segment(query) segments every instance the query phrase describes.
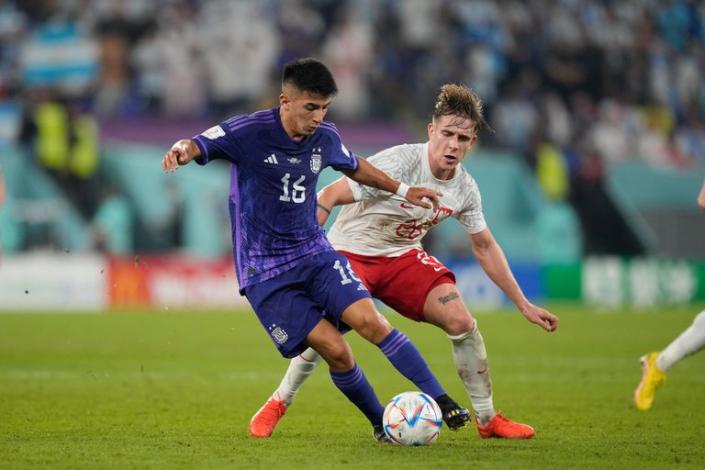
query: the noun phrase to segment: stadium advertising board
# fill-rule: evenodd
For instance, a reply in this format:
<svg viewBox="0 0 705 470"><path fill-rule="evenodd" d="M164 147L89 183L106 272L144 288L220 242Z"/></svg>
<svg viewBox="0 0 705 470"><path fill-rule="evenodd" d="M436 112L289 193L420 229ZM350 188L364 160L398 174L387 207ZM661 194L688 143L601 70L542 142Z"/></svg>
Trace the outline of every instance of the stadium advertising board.
<svg viewBox="0 0 705 470"><path fill-rule="evenodd" d="M209 261L175 257L149 257L107 258L97 255L65 254L40 252L6 257L0 260L0 312L31 311L99 311L111 308L179 309L235 308L248 305L246 299L240 295L231 259ZM676 305L705 300L705 263L649 258L627 260L615 257L592 257L576 263L536 265L524 263L511 263L514 274L528 298L534 301L568 301L581 302L607 309L623 307L645 308L661 305ZM451 259L444 262L455 273L459 289L470 306L486 311L509 306L509 300L492 282L476 262L466 259Z"/></svg>
<svg viewBox="0 0 705 470"><path fill-rule="evenodd" d="M233 265L230 259L210 261L175 258L143 257L133 258L111 258L108 263L109 267L109 306L116 307L193 308L198 307L212 307L217 308L238 307L246 304L246 300L239 295Z"/></svg>
<svg viewBox="0 0 705 470"><path fill-rule="evenodd" d="M641 258L626 260L614 257L590 258L584 261L582 271L582 298L585 303L609 307L629 306L639 308L644 308L660 305L669 305L684 304L705 298L705 279L703 265L681 260L665 260L653 258Z"/></svg>
<svg viewBox="0 0 705 470"><path fill-rule="evenodd" d="M197 308L228 308L246 305L245 297L240 297L231 259L211 261L158 257L108 258L97 255L55 254L42 252L5 257L0 261L0 312L31 311L59 312L69 310L75 311L96 312L110 308Z"/></svg>
<svg viewBox="0 0 705 470"><path fill-rule="evenodd" d="M511 263L512 270L527 297L533 301L569 301L582 302L608 309L621 307L646 308L661 305L676 305L705 300L705 264L682 260L650 258L623 259L618 257L588 257L583 262L537 265L517 263ZM458 286L467 302L474 308L493 309L508 305L509 301L474 261L463 259L452 259L445 263L456 275Z"/></svg>
<svg viewBox="0 0 705 470"><path fill-rule="evenodd" d="M17 311L39 310L52 311L98 311L107 305L105 262L104 257L93 255L77 255L38 253L32 253L20 256L6 257L0 261L0 311L12 312Z"/></svg>

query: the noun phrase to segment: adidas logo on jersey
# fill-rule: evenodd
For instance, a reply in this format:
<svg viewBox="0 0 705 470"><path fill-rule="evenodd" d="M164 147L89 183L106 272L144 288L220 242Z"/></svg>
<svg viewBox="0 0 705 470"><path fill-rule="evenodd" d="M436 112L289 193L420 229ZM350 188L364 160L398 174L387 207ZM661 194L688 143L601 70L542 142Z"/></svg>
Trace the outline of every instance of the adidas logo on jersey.
<svg viewBox="0 0 705 470"><path fill-rule="evenodd" d="M267 163L275 165L278 165L278 161L276 156L273 152L271 155L264 159L264 162Z"/></svg>

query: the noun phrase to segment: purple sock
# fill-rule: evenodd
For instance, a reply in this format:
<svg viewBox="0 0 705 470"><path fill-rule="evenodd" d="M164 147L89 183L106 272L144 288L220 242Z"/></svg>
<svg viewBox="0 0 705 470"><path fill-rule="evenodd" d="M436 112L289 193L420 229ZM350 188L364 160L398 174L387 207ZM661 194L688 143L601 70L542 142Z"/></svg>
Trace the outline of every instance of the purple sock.
<svg viewBox="0 0 705 470"><path fill-rule="evenodd" d="M372 387L367 380L362 370L355 364L354 368L348 371L342 372L338 372L330 371L331 378L339 390L354 404L361 410L373 425L378 425L382 423L382 418L384 410L375 393Z"/></svg>
<svg viewBox="0 0 705 470"><path fill-rule="evenodd" d="M403 333L395 328L378 346L395 368L416 385L420 390L429 395L434 399L445 394L445 391L433 374L422 356L415 346Z"/></svg>

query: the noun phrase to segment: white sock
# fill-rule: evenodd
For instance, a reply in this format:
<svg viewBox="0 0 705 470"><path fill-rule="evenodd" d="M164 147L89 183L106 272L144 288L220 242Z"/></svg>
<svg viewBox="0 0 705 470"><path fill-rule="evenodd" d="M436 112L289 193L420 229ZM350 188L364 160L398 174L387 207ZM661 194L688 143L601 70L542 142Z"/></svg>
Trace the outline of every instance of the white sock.
<svg viewBox="0 0 705 470"><path fill-rule="evenodd" d="M459 375L470 398L474 410L478 418L483 425L493 418L495 414L492 397L492 383L490 378L486 351L483 338L479 331L476 322L474 328L470 331L457 336L449 336L452 342L452 350L454 362Z"/></svg>
<svg viewBox="0 0 705 470"><path fill-rule="evenodd" d="M291 405L296 394L305 381L313 372L320 361L321 357L314 349L308 348L301 354L292 359L286 372L279 386L272 396L272 398L282 401L287 407Z"/></svg>
<svg viewBox="0 0 705 470"><path fill-rule="evenodd" d="M665 372L682 359L704 348L705 346L705 310L697 315L690 326L665 348L658 356L656 360L656 364L658 368Z"/></svg>

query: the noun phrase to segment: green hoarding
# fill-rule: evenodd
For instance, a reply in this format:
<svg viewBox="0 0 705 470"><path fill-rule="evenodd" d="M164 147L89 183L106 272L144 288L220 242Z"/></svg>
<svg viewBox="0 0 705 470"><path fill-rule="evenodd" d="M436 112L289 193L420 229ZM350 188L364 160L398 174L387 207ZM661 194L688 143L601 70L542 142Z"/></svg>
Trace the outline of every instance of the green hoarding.
<svg viewBox="0 0 705 470"><path fill-rule="evenodd" d="M546 300L579 300L589 304L618 307L623 306L641 307L645 308L658 305L673 305L705 300L705 264L685 260L650 258L623 259L618 257L593 257L585 259L582 263L545 265L541 271L543 290Z"/></svg>

